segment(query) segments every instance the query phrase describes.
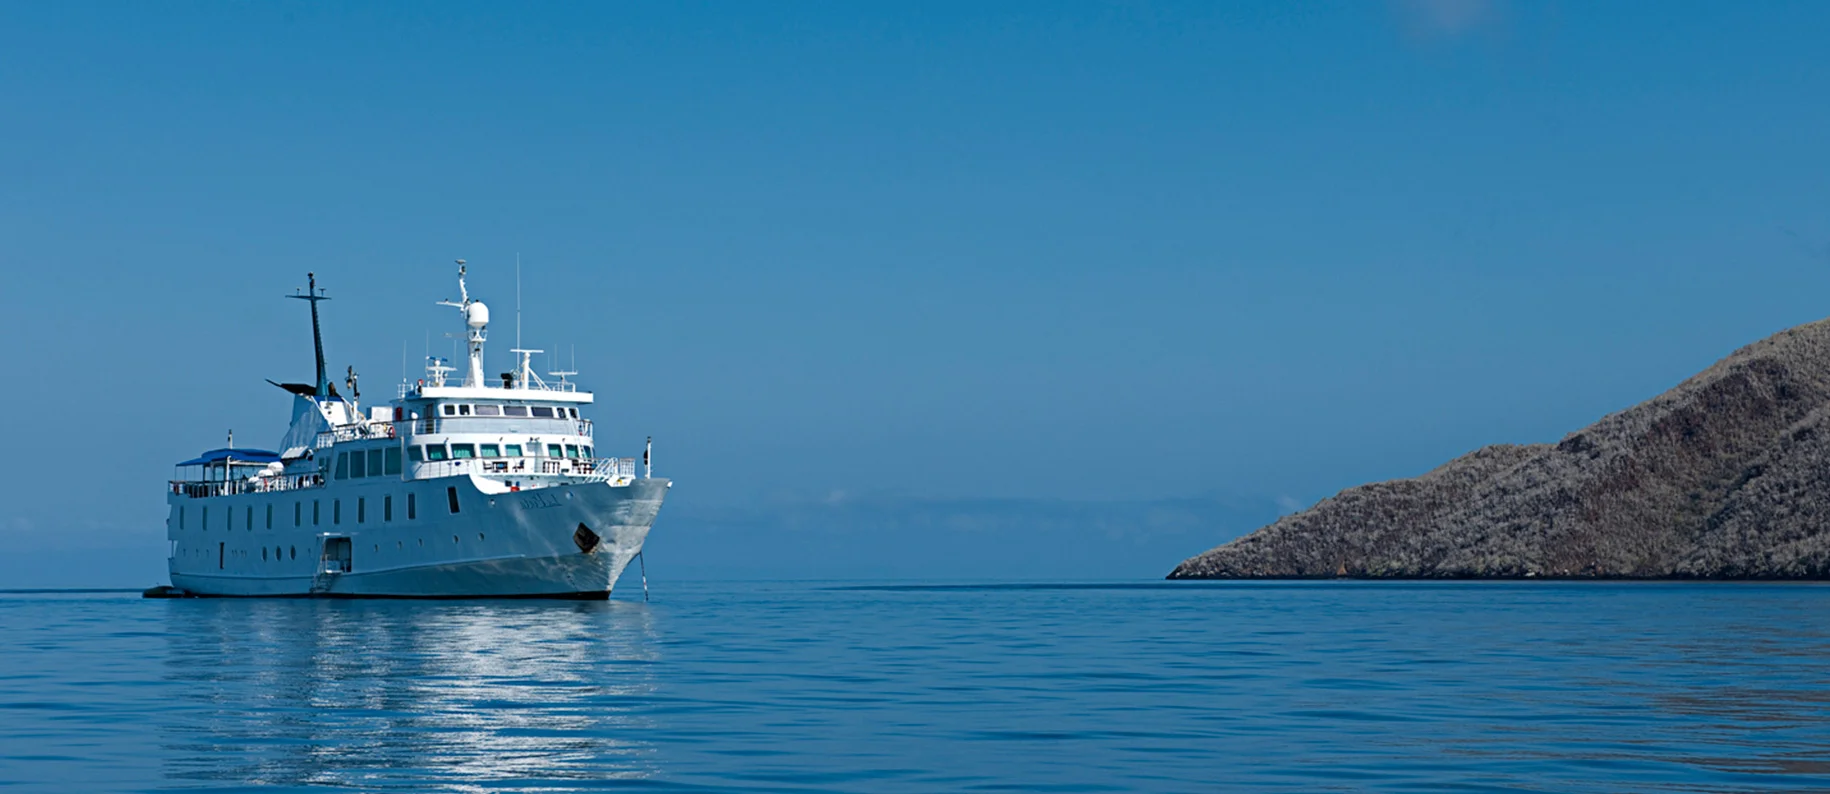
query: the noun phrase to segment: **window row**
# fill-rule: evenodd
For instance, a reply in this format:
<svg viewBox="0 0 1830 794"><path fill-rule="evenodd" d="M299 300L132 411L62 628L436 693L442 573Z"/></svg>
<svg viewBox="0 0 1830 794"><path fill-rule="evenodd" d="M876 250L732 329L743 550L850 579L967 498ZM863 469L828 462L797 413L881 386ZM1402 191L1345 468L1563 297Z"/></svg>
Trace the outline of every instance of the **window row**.
<svg viewBox="0 0 1830 794"><path fill-rule="evenodd" d="M525 448L520 444L492 444L451 443L408 447L408 456L412 462L453 460L477 458L520 457L541 457L540 445L529 445ZM590 459L594 456L592 447L568 444L546 444L544 457L557 458Z"/></svg>
<svg viewBox="0 0 1830 794"><path fill-rule="evenodd" d="M380 520L386 522L395 520L393 494L381 496ZM367 497L357 497L354 506L354 519L356 523L368 523ZM407 493L405 501L405 520L417 520L417 506L416 493ZM323 517L322 500L311 500L310 525L321 526ZM342 499L332 499L330 511L331 524L341 524L343 520ZM304 502L295 502L292 520L294 528L304 526ZM236 516L234 508L226 508L221 513L224 517L223 529L233 530ZM244 529L254 530L255 509L249 505L243 512ZM265 529L272 529L274 524L274 505L267 504L264 511ZM200 530L209 530L210 510L206 505L200 509ZM447 488L450 513L458 513L456 488ZM185 506L179 506L177 516L180 529L188 529L187 510Z"/></svg>
<svg viewBox="0 0 1830 794"><path fill-rule="evenodd" d="M334 476L335 480L356 479L377 476L396 476L401 474L402 466L401 453L399 447L387 447L338 453L334 468Z"/></svg>
<svg viewBox="0 0 1830 794"><path fill-rule="evenodd" d="M446 417L466 417L470 416L491 417L496 416L571 419L579 419L577 408L561 406L538 406L475 404L441 404L441 414Z"/></svg>

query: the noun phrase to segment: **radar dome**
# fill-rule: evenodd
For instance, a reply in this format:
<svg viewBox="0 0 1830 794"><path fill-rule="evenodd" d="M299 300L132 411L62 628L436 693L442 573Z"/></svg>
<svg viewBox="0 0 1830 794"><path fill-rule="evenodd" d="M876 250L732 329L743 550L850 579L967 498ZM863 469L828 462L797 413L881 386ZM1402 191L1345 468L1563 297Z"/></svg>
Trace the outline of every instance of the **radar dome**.
<svg viewBox="0 0 1830 794"><path fill-rule="evenodd" d="M486 305L481 302L472 302L466 310L466 321L468 326L478 328L486 326L489 321L489 314Z"/></svg>

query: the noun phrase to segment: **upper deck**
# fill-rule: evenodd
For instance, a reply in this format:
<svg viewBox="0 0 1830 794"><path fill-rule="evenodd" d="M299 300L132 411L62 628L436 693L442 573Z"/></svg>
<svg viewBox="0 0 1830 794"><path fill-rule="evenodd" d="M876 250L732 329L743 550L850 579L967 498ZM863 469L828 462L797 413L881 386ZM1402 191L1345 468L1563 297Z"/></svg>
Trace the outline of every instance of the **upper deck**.
<svg viewBox="0 0 1830 794"><path fill-rule="evenodd" d="M468 343L468 360L461 383L448 383L456 369L440 358L428 357L424 378L401 383L395 399L385 406L362 407L354 369L346 379L347 400L325 377L317 304L325 298L312 275L306 294L290 296L311 301L317 384L275 384L295 395L293 420L278 453L188 461L180 467L204 464L196 476L171 480L171 493L192 498L335 486L342 481L385 477L409 480L471 475L504 481L504 487L537 488L586 480L623 484L634 477L633 458L596 457L592 441L594 427L578 410L594 402L594 396L566 379L573 371L548 372L557 380L547 383L532 371L531 356L544 351L516 347L517 367L499 375L499 384L484 378L483 354L489 315L486 305L469 297L459 259L460 300L438 302L459 310Z"/></svg>

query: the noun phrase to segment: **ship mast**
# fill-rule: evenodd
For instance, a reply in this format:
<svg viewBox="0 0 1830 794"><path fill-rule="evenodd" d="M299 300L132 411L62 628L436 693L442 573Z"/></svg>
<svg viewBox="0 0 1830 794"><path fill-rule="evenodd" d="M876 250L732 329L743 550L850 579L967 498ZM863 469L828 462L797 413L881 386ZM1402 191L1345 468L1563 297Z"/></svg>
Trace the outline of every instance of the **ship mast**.
<svg viewBox="0 0 1830 794"><path fill-rule="evenodd" d="M459 266L458 280L460 291L460 302L454 302L447 300L439 301L438 305L450 306L460 309L466 328L469 352L467 372L462 386L472 388L484 388L483 365L483 350L489 316L487 306L480 301L473 301L468 296L465 280L466 271L464 259L456 259Z"/></svg>
<svg viewBox="0 0 1830 794"><path fill-rule="evenodd" d="M315 273L308 273L308 289L305 295L296 294L285 297L306 300L310 302L316 369L315 395L320 398L329 397L329 383L325 370L325 360L322 343L317 302L330 299L315 287Z"/></svg>

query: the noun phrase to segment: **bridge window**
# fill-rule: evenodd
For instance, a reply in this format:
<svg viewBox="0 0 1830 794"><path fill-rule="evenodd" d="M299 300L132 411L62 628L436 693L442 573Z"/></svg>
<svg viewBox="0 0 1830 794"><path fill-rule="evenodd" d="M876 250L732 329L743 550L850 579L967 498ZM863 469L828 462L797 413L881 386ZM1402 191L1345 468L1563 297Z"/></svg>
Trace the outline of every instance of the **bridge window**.
<svg viewBox="0 0 1830 794"><path fill-rule="evenodd" d="M351 459L348 466L348 476L352 479L358 479L367 476L366 457L362 451L356 451L347 455ZM339 479L343 479L342 462L340 454L339 467Z"/></svg>
<svg viewBox="0 0 1830 794"><path fill-rule="evenodd" d="M517 444L509 444L505 446L505 455L508 457L519 457L523 456L523 450L521 445Z"/></svg>
<svg viewBox="0 0 1830 794"><path fill-rule="evenodd" d="M446 460L448 456L446 448L442 445L428 445L425 447L426 455L428 461L441 461Z"/></svg>
<svg viewBox="0 0 1830 794"><path fill-rule="evenodd" d="M383 472L383 462L384 450L379 448L369 450L367 454L368 462L368 476L382 476Z"/></svg>
<svg viewBox="0 0 1830 794"><path fill-rule="evenodd" d="M475 457L475 446L472 444L450 444L451 455L453 459L469 459Z"/></svg>
<svg viewBox="0 0 1830 794"><path fill-rule="evenodd" d="M577 446L569 444L565 446L566 457L575 459L579 457L579 450Z"/></svg>
<svg viewBox="0 0 1830 794"><path fill-rule="evenodd" d="M480 404L475 406L475 412L477 416L496 416L500 415L500 410L499 406L493 405Z"/></svg>
<svg viewBox="0 0 1830 794"><path fill-rule="evenodd" d="M390 447L385 450L384 461L384 474L390 476L396 476L402 473L402 461L400 447Z"/></svg>
<svg viewBox="0 0 1830 794"><path fill-rule="evenodd" d="M536 406L529 408L533 417L542 418L554 418L554 410L552 407L540 406Z"/></svg>
<svg viewBox="0 0 1830 794"><path fill-rule="evenodd" d="M334 480L344 480L348 478L349 474L349 464L347 451L338 453L335 463L334 474Z"/></svg>
<svg viewBox="0 0 1830 794"><path fill-rule="evenodd" d="M471 406L467 404L457 406L459 416L467 416L471 415Z"/></svg>
<svg viewBox="0 0 1830 794"><path fill-rule="evenodd" d="M576 408L568 408L564 410L566 410L570 418L574 419L578 419L578 414Z"/></svg>
<svg viewBox="0 0 1830 794"><path fill-rule="evenodd" d="M424 454L420 446L412 446L408 448L408 458L411 462L418 463L424 461Z"/></svg>
<svg viewBox="0 0 1830 794"><path fill-rule="evenodd" d="M487 458L491 458L500 457L500 453L499 446L495 444L480 444L480 457Z"/></svg>
<svg viewBox="0 0 1830 794"><path fill-rule="evenodd" d="M562 446L558 444L549 444L547 447L547 456L553 458L558 458L563 456Z"/></svg>
<svg viewBox="0 0 1830 794"><path fill-rule="evenodd" d="M524 417L528 416L528 410L527 406L509 405L503 407L503 415L511 417Z"/></svg>
<svg viewBox="0 0 1830 794"><path fill-rule="evenodd" d="M593 448L589 446L583 446L581 449L583 458L587 459L591 459L594 457L593 452Z"/></svg>
<svg viewBox="0 0 1830 794"><path fill-rule="evenodd" d="M441 405L443 416L456 416L456 406L449 404Z"/></svg>

